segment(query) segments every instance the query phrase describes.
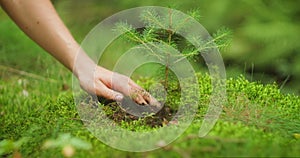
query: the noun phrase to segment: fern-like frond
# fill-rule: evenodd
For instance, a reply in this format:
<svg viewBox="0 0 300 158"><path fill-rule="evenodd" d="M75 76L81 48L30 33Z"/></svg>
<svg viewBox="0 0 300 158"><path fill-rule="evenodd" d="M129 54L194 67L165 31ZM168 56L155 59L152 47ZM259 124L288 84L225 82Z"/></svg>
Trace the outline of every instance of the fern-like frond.
<svg viewBox="0 0 300 158"><path fill-rule="evenodd" d="M145 23L146 27L159 28L165 28L165 27L162 22L161 17L158 12L154 9L147 9L141 13L140 17L141 21Z"/></svg>
<svg viewBox="0 0 300 158"><path fill-rule="evenodd" d="M219 29L218 29L216 33L214 33L212 37L213 37L214 41L219 49L221 50L225 50L230 46L232 39L232 31L230 29L223 27Z"/></svg>
<svg viewBox="0 0 300 158"><path fill-rule="evenodd" d="M142 38L141 38L139 33L131 26L133 25L131 25L126 22L118 22L117 24L116 22L116 27L112 30L118 33L122 33L123 35L121 37L130 42L140 43L144 43L143 42Z"/></svg>

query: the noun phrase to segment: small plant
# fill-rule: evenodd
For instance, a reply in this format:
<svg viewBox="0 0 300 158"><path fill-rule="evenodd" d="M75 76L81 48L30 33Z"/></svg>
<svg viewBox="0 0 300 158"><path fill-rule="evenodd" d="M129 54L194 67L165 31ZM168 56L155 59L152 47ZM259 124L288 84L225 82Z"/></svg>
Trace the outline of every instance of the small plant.
<svg viewBox="0 0 300 158"><path fill-rule="evenodd" d="M200 58L200 54L216 48L221 49L227 48L230 43L231 35L231 31L225 28L220 28L217 32L213 34L212 38L204 36L203 37L196 33L191 31L189 27L193 26L200 18L200 14L198 10L193 10L187 13L191 16L184 16L179 12L171 9L166 13L160 13L155 10L148 9L141 13L140 18L144 24L143 28L134 29L132 26L125 22L121 22L117 23L115 30L123 33L124 31L123 39L134 45L139 45L148 50L150 56L154 56L166 64L161 68L157 75L163 84L166 90L172 90L177 89L175 74L171 71L170 66L177 64L181 60L186 58L193 62ZM172 51L172 48L180 52L180 56ZM177 59L174 62L174 57Z"/></svg>
<svg viewBox="0 0 300 158"><path fill-rule="evenodd" d="M189 16L171 8L162 10L152 8L141 11L139 15L140 19L139 20L143 27L138 28L124 21L120 21L115 24L114 30L117 34L121 34L120 38L118 39L129 44L132 50L137 48L137 51L132 52L138 55L142 53L141 58L149 58L158 62L153 64L153 70L158 69L150 78L146 78L144 83L139 83L155 97L159 101L165 105L161 110L150 117L146 117L142 120L135 117L126 115L126 110L121 110L115 107L115 103L109 105L113 107L113 112L107 108L103 108L107 111L106 115L111 119L117 122L125 121L133 124L140 120L146 125L153 127L162 126L165 124L169 123L176 112L180 104L195 105L193 100L197 100L198 94L193 92L194 85L189 84L192 82L185 82L195 76L185 75L184 79L178 77L178 73L184 74L187 71L182 63L187 64L194 63L199 64L202 58L202 53L209 53L214 51L217 49L224 49L230 45L231 31L225 28L218 29L211 37L198 22L200 15L198 10L193 10L187 13ZM182 80L187 84L183 86L191 87L183 94ZM187 103L181 100L187 100L191 102ZM174 70L174 67L181 68ZM156 84L161 87L157 88ZM129 104L124 104L128 107ZM163 94L159 92L164 91ZM189 99L182 99L183 97ZM194 30L189 28L195 28ZM174 71L179 70L179 72Z"/></svg>

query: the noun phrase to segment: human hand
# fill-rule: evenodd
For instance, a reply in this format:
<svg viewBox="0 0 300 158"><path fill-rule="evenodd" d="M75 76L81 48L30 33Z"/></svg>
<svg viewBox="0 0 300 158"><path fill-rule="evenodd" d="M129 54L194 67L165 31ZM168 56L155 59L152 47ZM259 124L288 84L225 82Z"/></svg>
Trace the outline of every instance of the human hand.
<svg viewBox="0 0 300 158"><path fill-rule="evenodd" d="M44 49L52 55L66 67L72 71L76 75L79 80L81 87L89 93L104 97L108 99L119 101L123 99L123 94L131 97L136 102L140 104L154 104L158 103L152 96L135 83L129 78L123 75L109 71L95 64L80 47L63 23L56 12L55 9L50 1L40 1L37 4L36 1L30 0L22 1L24 0L16 0L12 1L8 0L4 1L0 1L0 5L16 23L27 35Z"/></svg>
<svg viewBox="0 0 300 158"><path fill-rule="evenodd" d="M83 70L77 75L80 83L80 85L83 89L89 93L95 94L98 96L104 97L104 98L117 101L121 101L122 100L124 96L122 95L130 96L136 103L146 105L146 104L159 106L160 104L158 101L147 92L128 77L124 75L114 72L108 70L102 67L98 66L94 66L94 71L91 71L91 69L87 70Z"/></svg>

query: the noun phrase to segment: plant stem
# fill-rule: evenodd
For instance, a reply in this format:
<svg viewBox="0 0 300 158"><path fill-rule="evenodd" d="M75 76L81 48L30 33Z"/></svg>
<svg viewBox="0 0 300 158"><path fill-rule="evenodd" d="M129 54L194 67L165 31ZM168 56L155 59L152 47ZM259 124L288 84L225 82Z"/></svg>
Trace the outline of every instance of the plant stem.
<svg viewBox="0 0 300 158"><path fill-rule="evenodd" d="M166 55L166 59L165 74L165 86L164 84L166 91L168 88L168 84L169 68L169 58L170 54L168 51ZM169 27L167 31L168 33L168 44L171 45L172 35L173 34L172 27L172 10L169 10Z"/></svg>
<svg viewBox="0 0 300 158"><path fill-rule="evenodd" d="M167 62L166 60L165 73L165 85L164 86L167 91L168 88L168 82L169 70L169 66L168 59L170 54L168 52L167 54L167 60L166 58Z"/></svg>

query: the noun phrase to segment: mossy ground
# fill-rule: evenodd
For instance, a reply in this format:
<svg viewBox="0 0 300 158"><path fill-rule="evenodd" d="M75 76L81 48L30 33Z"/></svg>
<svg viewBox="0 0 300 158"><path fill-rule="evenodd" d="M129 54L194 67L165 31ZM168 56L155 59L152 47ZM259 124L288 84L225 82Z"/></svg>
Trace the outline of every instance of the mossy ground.
<svg viewBox="0 0 300 158"><path fill-rule="evenodd" d="M0 24L0 28L7 31L2 31L0 38L0 66L0 156L5 157L15 157L19 156L26 157L66 157L65 147L71 145L75 151L72 157L192 157L259 156L263 157L272 156L282 157L291 156L300 156L300 100L298 96L282 94L276 85L265 85L255 82L250 82L242 77L231 78L227 80L227 97L228 101L224 106L221 116L211 132L205 137L199 138L198 133L209 102L211 90L210 79L208 75L202 74L198 75L200 90L199 109L191 125L182 136L167 146L154 151L139 153L126 152L114 149L102 143L85 128L75 106L71 86L71 74L50 56L45 53L21 33L11 21L3 19ZM121 121L120 126L130 129L142 128L148 130L153 130L142 118L137 120ZM118 107L107 107L107 109L116 112ZM53 147L47 147L51 141ZM148 81L140 81L140 85ZM116 121L124 119L117 117ZM23 71L35 74L31 75Z"/></svg>
<svg viewBox="0 0 300 158"><path fill-rule="evenodd" d="M153 157L171 156L174 157L192 157L200 155L204 157L221 156L299 156L300 146L300 141L297 136L300 132L299 108L300 100L297 96L287 95L282 95L275 85L262 85L258 83L250 82L241 77L237 79L229 79L227 83L228 101L224 107L220 118L210 133L205 138L199 138L197 135L205 113L209 101L210 91L209 76L205 75L199 76L200 90L201 92L199 109L193 122L186 132L174 142L163 148L154 151L143 153L133 153L116 150L103 144L86 129L81 121L74 103L72 94L70 89L64 91L61 87L61 83L50 83L46 81L38 81L30 78L22 77L8 73L2 73L2 77L10 74L9 80L1 79L1 96L0 100L1 106L1 141L10 140L15 143L22 138L27 138L20 146L11 148L2 153L6 156L12 156L16 152L20 153L23 157L63 157L62 150L64 146L58 146L55 148L43 148L44 144L49 140L60 141L59 138L61 134L70 134L72 138L77 138L93 146L88 149L78 148L74 147L75 151L74 157L109 157L113 156L132 157L140 156ZM106 106L108 112L110 111L111 118L118 122L120 126L133 130L138 127L150 130L153 128L153 123L146 119L131 118L116 106ZM158 119L155 128L159 128L164 122ZM31 83L25 88L23 82ZM28 95L24 95L23 90L28 91ZM48 91L45 87L52 86Z"/></svg>

